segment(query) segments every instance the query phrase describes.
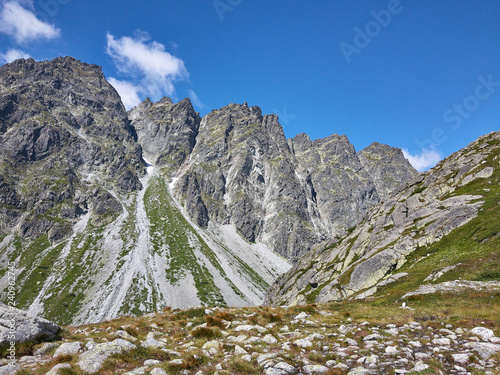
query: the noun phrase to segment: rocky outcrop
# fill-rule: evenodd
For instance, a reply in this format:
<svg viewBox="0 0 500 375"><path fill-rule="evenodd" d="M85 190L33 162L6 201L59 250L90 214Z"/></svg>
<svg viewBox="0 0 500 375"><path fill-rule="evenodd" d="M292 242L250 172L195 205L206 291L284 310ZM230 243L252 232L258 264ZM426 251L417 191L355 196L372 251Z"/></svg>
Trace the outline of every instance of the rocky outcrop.
<svg viewBox="0 0 500 375"><path fill-rule="evenodd" d="M318 245L295 264L292 270L280 277L267 294L266 301L272 304L297 304L309 302L326 302L352 297L363 298L375 294L378 287L386 284L386 279L405 264L407 257L415 251L440 241L457 228L461 227L475 219L485 203L484 195L489 194L495 199L495 193L487 186L493 183L498 166L500 132L483 136L464 149L448 157L434 168L417 176L392 194L388 199L374 207L363 221L346 236L340 240L328 241Z"/></svg>
<svg viewBox="0 0 500 375"><path fill-rule="evenodd" d="M313 141L305 134L300 134L288 141L297 159L297 171L307 190L309 190L310 204L318 214L319 220L315 220L317 227L323 228L325 233L330 237L345 235L347 229L357 224L371 207L381 200L374 183L361 163L355 150L348 140L346 136L333 135L326 138Z"/></svg>
<svg viewBox="0 0 500 375"><path fill-rule="evenodd" d="M259 107L231 104L204 117L201 123L196 143L185 168L181 169L175 187L176 198L185 203L187 211L196 223L206 226L209 220L222 224L232 224L247 242L262 242L278 253L292 260L320 239L321 235L310 225L311 220L306 197L306 192L295 174L295 158L289 148L281 126L275 115L263 116Z"/></svg>
<svg viewBox="0 0 500 375"><path fill-rule="evenodd" d="M374 183L377 191L382 200L386 200L395 189L400 185L414 178L418 173L404 156L401 149L375 142L364 149L358 152L359 159L364 168L370 176Z"/></svg>
<svg viewBox="0 0 500 375"><path fill-rule="evenodd" d="M0 346L8 346L12 342L18 343L31 342L29 343L52 339L58 334L61 329L59 326L52 322L45 319L34 316L27 312L0 303Z"/></svg>
<svg viewBox="0 0 500 375"><path fill-rule="evenodd" d="M357 224L368 210L381 200L374 181L361 162L354 148L345 136L334 135L313 141L306 134L301 134L287 141L277 117L273 115L262 115L259 107L249 107L246 103L242 105L232 104L206 115L201 122L195 146L185 164L176 175L175 190L176 198L183 203L188 214L199 226L206 227L209 221L233 225L241 236L249 242L261 242L288 259L295 260L309 250L313 244L326 238L345 234L347 229ZM376 176L391 182L381 186L384 194L417 172L408 164L399 159L403 155L400 150L388 148L392 154L384 158ZM390 163L397 160L397 168L390 168Z"/></svg>
<svg viewBox="0 0 500 375"><path fill-rule="evenodd" d="M25 60L21 59L0 67L0 203L0 233L7 234L16 229L23 237L33 239L47 233L51 242L56 242L69 235L71 226L83 215L90 210L96 214L96 218L103 218L121 211L120 204L102 187L89 188L93 175L104 181L104 185L117 191L130 192L140 188L139 176L143 173L140 146L135 142L125 110L116 91L105 79L100 67L83 63L69 57L43 62L36 62L32 59Z"/></svg>
<svg viewBox="0 0 500 375"><path fill-rule="evenodd" d="M161 166L168 178L179 169L190 155L195 145L201 118L194 109L189 99L185 99L175 104L168 98L164 98L156 103L152 103L149 98L129 112L129 116L131 124L137 133L138 139L138 143L141 144L145 158L153 164L157 166Z"/></svg>

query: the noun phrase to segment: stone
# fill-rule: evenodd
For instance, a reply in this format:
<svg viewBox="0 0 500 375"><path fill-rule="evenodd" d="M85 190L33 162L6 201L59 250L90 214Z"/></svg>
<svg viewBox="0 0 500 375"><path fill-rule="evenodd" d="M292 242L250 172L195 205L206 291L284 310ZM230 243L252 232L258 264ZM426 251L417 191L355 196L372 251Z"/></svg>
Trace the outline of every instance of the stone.
<svg viewBox="0 0 500 375"><path fill-rule="evenodd" d="M266 328L256 325L239 325L241 326L237 326L234 330L236 332L242 332L240 331L248 332L252 330L256 330L261 333L266 332L267 330Z"/></svg>
<svg viewBox="0 0 500 375"><path fill-rule="evenodd" d="M363 375L367 373L367 371L362 367L358 367L348 372L348 375Z"/></svg>
<svg viewBox="0 0 500 375"><path fill-rule="evenodd" d="M295 345L301 348L309 348L313 346L313 345L310 340L304 339L299 339L295 341L294 340L294 345Z"/></svg>
<svg viewBox="0 0 500 375"><path fill-rule="evenodd" d="M310 315L305 312L301 312L300 314L296 315L294 319L296 320L300 320L307 319Z"/></svg>
<svg viewBox="0 0 500 375"><path fill-rule="evenodd" d="M429 368L430 366L426 364L421 361L420 361L418 362L417 362L411 371L418 372L423 371Z"/></svg>
<svg viewBox="0 0 500 375"><path fill-rule="evenodd" d="M278 340L272 335L270 334L266 334L262 339L262 341L270 345L278 343Z"/></svg>
<svg viewBox="0 0 500 375"><path fill-rule="evenodd" d="M169 364L176 365L183 365L184 361L181 359L175 359L170 361L169 360Z"/></svg>
<svg viewBox="0 0 500 375"><path fill-rule="evenodd" d="M220 342L217 340L212 340L207 342L202 346L202 350L203 349L207 350L214 349L218 351L220 350L221 346Z"/></svg>
<svg viewBox="0 0 500 375"><path fill-rule="evenodd" d="M329 368L321 365L305 365L302 370L303 373L308 375L311 374L324 374L328 372L329 370Z"/></svg>
<svg viewBox="0 0 500 375"><path fill-rule="evenodd" d="M277 370L281 372L281 374L290 374L288 375L296 374L298 371L295 367L285 362L279 362L274 365L274 370Z"/></svg>
<svg viewBox="0 0 500 375"><path fill-rule="evenodd" d="M17 343L28 342L33 342L53 339L61 329L58 325L45 319L37 317L27 312L0 303L0 345L6 345L10 343L10 338L9 338L11 322L15 321L14 337L12 341Z"/></svg>
<svg viewBox="0 0 500 375"><path fill-rule="evenodd" d="M397 347L393 346L387 346L385 349L385 353L388 355L395 355L399 353Z"/></svg>
<svg viewBox="0 0 500 375"><path fill-rule="evenodd" d="M104 362L107 358L113 354L117 354L134 349L136 346L128 341L121 339L113 340L115 341L97 344L94 349L87 351L80 355L78 363L79 367L84 371L90 373L94 373L98 372Z"/></svg>
<svg viewBox="0 0 500 375"><path fill-rule="evenodd" d="M363 340L364 341L379 340L383 338L380 334L374 333L375 334L371 334L364 337Z"/></svg>
<svg viewBox="0 0 500 375"><path fill-rule="evenodd" d="M147 348L157 349L159 348L163 348L167 345L165 343L157 340L153 338L150 337L141 343L141 345Z"/></svg>
<svg viewBox="0 0 500 375"><path fill-rule="evenodd" d="M478 353L484 360L488 360L490 357L498 352L500 352L500 345L498 344L479 342L470 342L465 344L465 347L470 348Z"/></svg>
<svg viewBox="0 0 500 375"><path fill-rule="evenodd" d="M455 353L457 354L452 354L452 357L455 363L456 362L461 364L465 364L469 362L470 360L470 355L467 353Z"/></svg>
<svg viewBox="0 0 500 375"><path fill-rule="evenodd" d="M116 333L116 335L123 339L130 341L136 341L137 339L124 330L118 330Z"/></svg>
<svg viewBox="0 0 500 375"><path fill-rule="evenodd" d="M69 369L71 368L71 364L67 363L60 363L51 368L45 375L60 375L59 369Z"/></svg>
<svg viewBox="0 0 500 375"><path fill-rule="evenodd" d="M56 348L60 345L57 343L51 342L49 343L45 343L38 349L34 352L34 355L44 355L51 351L51 350Z"/></svg>
<svg viewBox="0 0 500 375"><path fill-rule="evenodd" d="M167 372L164 370L160 368L153 368L155 369L151 370L150 375L167 375Z"/></svg>
<svg viewBox="0 0 500 375"><path fill-rule="evenodd" d="M484 341L488 341L490 338L494 337L494 333L493 330L483 327L476 327L472 329L471 329L470 333L479 337Z"/></svg>
<svg viewBox="0 0 500 375"><path fill-rule="evenodd" d="M161 361L151 359L144 361L144 366L155 366L161 364Z"/></svg>
<svg viewBox="0 0 500 375"><path fill-rule="evenodd" d="M451 340L447 338L435 338L437 339L433 339L432 342L434 345L445 346L450 346L451 342Z"/></svg>
<svg viewBox="0 0 500 375"><path fill-rule="evenodd" d="M248 352L240 346L239 345L235 345L235 349L234 354L237 355L243 355L248 354Z"/></svg>
<svg viewBox="0 0 500 375"><path fill-rule="evenodd" d="M64 343L59 346L56 350L53 356L55 358L66 355L74 355L79 353L83 348L83 344L80 342L72 342L68 343Z"/></svg>

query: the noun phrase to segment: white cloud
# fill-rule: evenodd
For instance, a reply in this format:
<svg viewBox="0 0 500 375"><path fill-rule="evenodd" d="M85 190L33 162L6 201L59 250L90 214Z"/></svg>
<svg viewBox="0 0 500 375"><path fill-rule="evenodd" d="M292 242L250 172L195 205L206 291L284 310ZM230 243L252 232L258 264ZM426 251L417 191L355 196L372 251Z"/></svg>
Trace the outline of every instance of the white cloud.
<svg viewBox="0 0 500 375"><path fill-rule="evenodd" d="M191 100L195 106L196 107L201 109L206 107L205 104L203 104L197 95L193 90L188 90L189 96Z"/></svg>
<svg viewBox="0 0 500 375"><path fill-rule="evenodd" d="M14 37L17 43L23 43L29 41L40 39L52 39L60 35L60 30L53 25L40 21L33 12L22 7L19 1L6 1L0 14L0 32ZM27 1L25 0L21 3L31 8L33 5L32 1Z"/></svg>
<svg viewBox="0 0 500 375"><path fill-rule="evenodd" d="M165 95L171 96L175 90L174 82L189 79L189 74L184 63L180 58L176 57L165 51L165 45L151 40L147 33L138 33L133 37L124 37L116 39L114 36L108 33L107 38L107 53L112 57L117 69L121 72L129 75L140 82L141 92L150 96L156 100Z"/></svg>
<svg viewBox="0 0 500 375"><path fill-rule="evenodd" d="M428 169L434 166L443 159L442 155L438 150L434 149L424 149L421 153L413 155L406 149L403 149L403 153L406 159L410 160L409 161L416 170L420 172Z"/></svg>
<svg viewBox="0 0 500 375"><path fill-rule="evenodd" d="M15 49L9 49L6 53L2 54L0 54L0 61L4 63L9 63L16 60L21 58L25 58L26 59L30 57L30 55L23 52L23 51Z"/></svg>
<svg viewBox="0 0 500 375"><path fill-rule="evenodd" d="M138 93L139 89L131 83L125 81L121 81L111 77L108 81L116 90L121 97L122 101L126 108L128 110L139 104L141 101Z"/></svg>

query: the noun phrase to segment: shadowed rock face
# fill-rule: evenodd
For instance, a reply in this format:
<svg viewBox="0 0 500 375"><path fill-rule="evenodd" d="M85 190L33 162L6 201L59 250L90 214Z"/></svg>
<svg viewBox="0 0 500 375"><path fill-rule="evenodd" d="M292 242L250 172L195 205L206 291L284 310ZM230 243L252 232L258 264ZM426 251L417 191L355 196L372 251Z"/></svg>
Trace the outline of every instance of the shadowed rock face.
<svg viewBox="0 0 500 375"><path fill-rule="evenodd" d="M379 286L383 286L394 271L402 267L409 255L416 250L439 241L456 229L476 218L484 203L482 193L489 192L494 180L489 180L498 166L500 131L482 137L467 147L445 159L434 168L415 177L406 184L400 186L385 200L371 209L366 217L346 236L339 241L335 240L318 244L295 264L292 270L280 277L267 293L266 302L272 304L298 304L308 302L327 302L351 297L362 298L374 294ZM391 152L379 153L385 146L373 145L363 152L366 164L370 164L382 154L391 158ZM453 194L456 190L474 182L477 183L463 193ZM372 172L376 177L383 169L376 162ZM384 182L378 178L378 185ZM485 181L482 185L477 181Z"/></svg>
<svg viewBox="0 0 500 375"><path fill-rule="evenodd" d="M116 91L105 79L99 67L82 63L69 57L43 62L22 59L0 67L0 182L1 200L4 204L0 210L0 232L8 233L16 224L25 237L34 238L47 232L52 242L68 236L70 225L81 215L90 210L95 211L97 217L104 217L120 211L122 206L103 188L89 189L83 181L89 174L103 179L110 188L125 192L135 191L141 187L138 177L143 171L140 146L133 139L126 112Z"/></svg>

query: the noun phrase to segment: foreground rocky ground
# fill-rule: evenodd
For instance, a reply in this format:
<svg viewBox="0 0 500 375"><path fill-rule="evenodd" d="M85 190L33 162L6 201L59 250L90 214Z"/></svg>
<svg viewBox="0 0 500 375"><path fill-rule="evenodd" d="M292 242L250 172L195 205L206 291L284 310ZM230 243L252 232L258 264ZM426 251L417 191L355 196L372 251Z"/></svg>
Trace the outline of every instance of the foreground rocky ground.
<svg viewBox="0 0 500 375"><path fill-rule="evenodd" d="M498 320L461 320L453 323L442 314L432 315L419 314L405 305L393 306L394 315L383 319L362 320L353 310L352 315L331 305L278 308L264 307L252 308L169 310L136 318L128 317L99 324L64 329L57 341L34 345L26 344L19 347L15 369L7 365L8 359L1 360L0 374L129 374L284 374L500 374L500 325Z"/></svg>

